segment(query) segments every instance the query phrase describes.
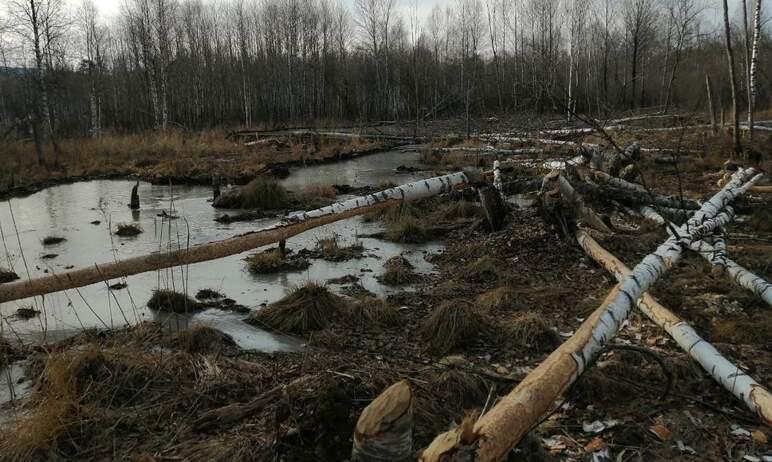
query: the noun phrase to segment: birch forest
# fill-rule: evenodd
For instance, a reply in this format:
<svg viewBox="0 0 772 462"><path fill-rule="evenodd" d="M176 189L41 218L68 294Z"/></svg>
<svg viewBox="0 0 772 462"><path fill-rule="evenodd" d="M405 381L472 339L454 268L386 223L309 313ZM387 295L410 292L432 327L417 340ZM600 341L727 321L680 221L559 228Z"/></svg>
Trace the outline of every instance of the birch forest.
<svg viewBox="0 0 772 462"><path fill-rule="evenodd" d="M210 3L196 0L126 0L116 16L106 20L92 0L77 4L56 0L5 0L6 10L0 28L0 116L6 130L38 113L43 129L66 135L83 135L104 129L126 131L173 127L190 129L313 124L322 121L419 121L456 115L489 116L527 111L539 113L580 112L602 118L613 111L656 107L665 110L705 111L708 103L704 85L696 83L711 79L716 113L732 112L731 80L724 61L725 37L719 2L700 0L459 0L437 3L428 15L406 0L358 0L346 4L333 0L227 0ZM769 98L769 35L758 18L762 2L744 2L739 11L728 11L739 110L744 113L749 102L766 109Z"/></svg>

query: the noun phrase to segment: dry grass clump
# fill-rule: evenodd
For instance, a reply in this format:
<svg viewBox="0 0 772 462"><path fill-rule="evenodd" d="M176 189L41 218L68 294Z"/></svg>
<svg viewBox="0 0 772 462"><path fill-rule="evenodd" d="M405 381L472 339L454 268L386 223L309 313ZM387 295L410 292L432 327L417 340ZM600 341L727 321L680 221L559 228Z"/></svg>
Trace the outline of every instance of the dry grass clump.
<svg viewBox="0 0 772 462"><path fill-rule="evenodd" d="M213 207L233 209L265 209L272 210L281 209L289 205L290 201L289 195L285 188L272 180L258 177L253 180L246 185L227 192L221 195L218 199L213 202Z"/></svg>
<svg viewBox="0 0 772 462"><path fill-rule="evenodd" d="M429 317L424 320L420 331L421 335L427 343L429 351L437 355L445 355L463 346L469 345L483 329L485 324L482 315L478 312L468 303L460 300L456 300L441 305L433 310Z"/></svg>
<svg viewBox="0 0 772 462"><path fill-rule="evenodd" d="M378 278L381 283L391 286L397 286L415 283L421 280L421 276L414 272L414 267L407 259L402 256L396 256L391 258L383 265L385 272Z"/></svg>
<svg viewBox="0 0 772 462"><path fill-rule="evenodd" d="M196 294L195 298L200 301L209 300L217 300L225 298L225 295L218 291L213 289L204 288L199 290Z"/></svg>
<svg viewBox="0 0 772 462"><path fill-rule="evenodd" d="M471 264L466 270L467 278L472 281L481 282L492 281L496 280L501 276L504 269L508 266L506 262L500 259L486 255L484 255Z"/></svg>
<svg viewBox="0 0 772 462"><path fill-rule="evenodd" d="M271 249L266 251L252 255L246 258L248 270L253 274L272 274L280 272L300 271L307 268L312 264L306 259L298 256L292 257L285 256L277 249Z"/></svg>
<svg viewBox="0 0 772 462"><path fill-rule="evenodd" d="M24 306L26 307L21 307L16 310L15 316L21 319L31 319L38 316L40 313L40 311L35 309L31 306Z"/></svg>
<svg viewBox="0 0 772 462"><path fill-rule="evenodd" d="M459 408L460 411L470 410L479 407L483 406L488 395L489 387L485 380L473 373L454 367L447 367L435 373L430 377L429 386L434 394L443 398L445 402L444 404Z"/></svg>
<svg viewBox="0 0 772 462"><path fill-rule="evenodd" d="M316 249L322 259L337 262L362 257L365 248L361 242L356 242L348 246L342 246L337 235L331 236L333 237L322 239L318 239L316 245Z"/></svg>
<svg viewBox="0 0 772 462"><path fill-rule="evenodd" d="M282 299L250 315L248 322L259 326L286 333L304 334L311 331L317 331L325 328L342 313L346 306L345 300L329 291L325 286L312 282L293 289Z"/></svg>
<svg viewBox="0 0 772 462"><path fill-rule="evenodd" d="M0 267L0 284L5 283L11 282L19 279L19 278L18 274L12 271L6 269L2 267Z"/></svg>
<svg viewBox="0 0 772 462"><path fill-rule="evenodd" d="M761 232L766 233L772 232L772 210L765 208L756 208L750 218L750 225L753 230L757 232Z"/></svg>
<svg viewBox="0 0 772 462"><path fill-rule="evenodd" d="M431 238L430 233L419 219L412 217L406 216L397 221L390 223L387 227L386 235L387 239L395 242L416 244L425 242Z"/></svg>
<svg viewBox="0 0 772 462"><path fill-rule="evenodd" d="M127 223L121 223L117 225L117 228L114 234L121 237L133 237L138 235L144 232L141 226L137 224Z"/></svg>
<svg viewBox="0 0 772 462"><path fill-rule="evenodd" d="M544 353L552 351L562 343L559 335L544 319L541 315L532 312L516 314L505 326L505 342L516 348L520 348L526 351L536 353Z"/></svg>
<svg viewBox="0 0 772 462"><path fill-rule="evenodd" d="M300 195L300 199L306 209L310 209L323 207L329 204L335 200L337 196L337 192L332 185L313 184L305 186Z"/></svg>
<svg viewBox="0 0 772 462"><path fill-rule="evenodd" d="M519 301L520 295L515 288L508 284L506 284L481 294L477 299L477 304L482 307L488 310L499 311L506 311L519 310L523 308L522 304Z"/></svg>
<svg viewBox="0 0 772 462"><path fill-rule="evenodd" d="M364 297L354 301L351 306L349 312L349 316L354 324L365 325L394 326L400 324L399 312L395 307L384 300L380 298L372 297Z"/></svg>
<svg viewBox="0 0 772 462"><path fill-rule="evenodd" d="M202 325L198 325L178 332L172 341L172 345L180 350L184 351L191 354L216 354L233 352L238 350L238 346L231 336L216 329Z"/></svg>
<svg viewBox="0 0 772 462"><path fill-rule="evenodd" d="M452 221L463 219L477 218L481 216L482 209L478 204L465 200L455 201L445 202L439 207L434 215L438 216L445 220Z"/></svg>
<svg viewBox="0 0 772 462"><path fill-rule="evenodd" d="M196 301L184 294L172 290L162 289L156 289L147 303L148 308L155 310L168 312L183 313L199 309L199 305Z"/></svg>
<svg viewBox="0 0 772 462"><path fill-rule="evenodd" d="M66 241L66 238L61 237L57 236L47 236L42 240L42 244L45 246L49 246L56 245L65 241Z"/></svg>

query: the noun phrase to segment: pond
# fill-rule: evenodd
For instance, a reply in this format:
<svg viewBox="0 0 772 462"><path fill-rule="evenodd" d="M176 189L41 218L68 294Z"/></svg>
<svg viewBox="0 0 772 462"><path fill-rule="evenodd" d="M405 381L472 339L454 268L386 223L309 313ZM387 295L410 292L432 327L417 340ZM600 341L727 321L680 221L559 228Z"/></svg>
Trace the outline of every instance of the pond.
<svg viewBox="0 0 772 462"><path fill-rule="evenodd" d="M443 250L439 244L405 245L356 236L371 234L380 230L379 224L366 223L359 217L314 229L290 239L286 246L292 250L315 247L317 240L337 236L343 244L361 242L365 248L365 257L337 263L315 259L306 271L256 276L248 272L244 260L248 253L180 268L168 269L129 277L126 281L113 280L108 283L127 282L124 290L109 290L107 282L45 296L0 304L0 313L4 317L3 335L28 342L66 338L88 328L117 328L147 320L161 321L172 328L203 322L230 334L242 348L264 351L288 351L302 346L297 339L257 329L243 322L246 315L212 309L186 316L160 313L147 309L146 303L155 288L172 289L194 295L201 289L214 289L253 310L280 299L289 288L310 281L322 282L352 274L358 276L363 287L381 296L396 290L382 285L375 278L383 273L382 265L388 258L402 254L424 274L434 270L424 256ZM51 187L28 197L0 202L0 221L5 243L0 249L0 266L10 266L23 278L35 278L159 251L201 244L270 226L278 222L275 218L220 225L214 219L232 211L214 209L211 205L211 188L196 186L162 186L140 183L139 192L142 208L134 213L127 207L133 182L125 180L99 180ZM404 183L432 175L428 173L395 174L398 165L420 166L419 154L413 153L387 152L358 158L339 163L296 169L283 183L288 189L301 189L310 184L377 185L384 182ZM138 224L145 231L136 237L124 238L112 234L120 222ZM21 307L31 307L42 313L31 319L22 319L14 315ZM46 236L63 237L64 242L46 246L42 242ZM161 216L169 212L180 219L168 220Z"/></svg>

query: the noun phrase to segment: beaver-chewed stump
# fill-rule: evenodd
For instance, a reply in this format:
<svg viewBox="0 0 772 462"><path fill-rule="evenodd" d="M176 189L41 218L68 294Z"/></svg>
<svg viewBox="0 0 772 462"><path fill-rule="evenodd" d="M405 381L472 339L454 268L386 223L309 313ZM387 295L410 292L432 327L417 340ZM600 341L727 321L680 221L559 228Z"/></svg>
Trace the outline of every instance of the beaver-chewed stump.
<svg viewBox="0 0 772 462"><path fill-rule="evenodd" d="M412 456L413 414L413 394L408 380L402 380L388 388L363 410L357 423L353 437L352 462L374 462L378 461L403 462L414 460Z"/></svg>

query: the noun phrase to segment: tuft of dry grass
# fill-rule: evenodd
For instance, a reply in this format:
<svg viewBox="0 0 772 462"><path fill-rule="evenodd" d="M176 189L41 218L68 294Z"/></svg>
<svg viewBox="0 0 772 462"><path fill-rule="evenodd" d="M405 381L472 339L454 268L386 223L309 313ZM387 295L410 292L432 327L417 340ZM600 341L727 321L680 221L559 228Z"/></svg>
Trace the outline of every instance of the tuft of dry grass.
<svg viewBox="0 0 772 462"><path fill-rule="evenodd" d="M401 256L396 256L391 258L383 265L385 272L379 277L379 281L384 284L391 286L396 286L415 283L421 280L421 277L413 271L414 267L408 260Z"/></svg>
<svg viewBox="0 0 772 462"><path fill-rule="evenodd" d="M445 355L464 346L471 344L477 336L483 329L485 325L484 319L480 313L476 311L472 305L464 301L456 300L441 305L433 310L429 317L424 320L420 331L421 335L427 343L429 351L437 355Z"/></svg>
<svg viewBox="0 0 772 462"><path fill-rule="evenodd" d="M237 209L259 209L274 210L281 209L288 206L290 202L290 198L286 189L274 181L266 178L258 177L251 181L246 185L227 192L221 195L218 199L213 202L213 206L218 208Z"/></svg>
<svg viewBox="0 0 772 462"><path fill-rule="evenodd" d="M191 354L218 354L232 352L238 350L238 346L231 336L211 327L201 325L197 325L187 329L183 330L176 333L175 337L172 341L172 345L181 350Z"/></svg>
<svg viewBox="0 0 772 462"><path fill-rule="evenodd" d="M483 406L488 395L489 387L485 380L473 373L454 367L448 367L433 374L430 379L429 384L430 389L437 395L445 397L447 401L463 410L469 410Z"/></svg>
<svg viewBox="0 0 772 462"><path fill-rule="evenodd" d="M399 325L400 319L398 310L392 305L380 298L372 297L364 297L354 301L350 307L349 316L354 324L365 325L392 326Z"/></svg>
<svg viewBox="0 0 772 462"><path fill-rule="evenodd" d="M431 238L430 234L422 222L416 218L405 216L399 220L391 223L387 226L386 237L391 241L403 243L412 243L416 244L425 242Z"/></svg>
<svg viewBox="0 0 772 462"><path fill-rule="evenodd" d="M272 274L282 272L300 271L308 268L312 264L306 259L298 256L292 257L285 256L277 249L270 249L266 251L252 255L246 258L248 270L253 274Z"/></svg>
<svg viewBox="0 0 772 462"><path fill-rule="evenodd" d="M477 304L487 310L498 311L508 311L519 310L523 308L519 301L520 295L515 288L508 284L506 284L481 294L477 299Z"/></svg>
<svg viewBox="0 0 772 462"><path fill-rule="evenodd" d="M364 245L360 242L356 242L348 246L341 246L338 235L333 235L332 237L323 239L318 239L316 245L316 249L322 259L329 261L337 262L362 257L364 250Z"/></svg>
<svg viewBox="0 0 772 462"><path fill-rule="evenodd" d="M199 309L199 304L194 300L186 295L172 290L160 289L156 289L147 303L148 308L155 310L168 312L183 313Z"/></svg>
<svg viewBox="0 0 772 462"><path fill-rule="evenodd" d="M305 285L293 289L282 299L250 315L247 322L277 331L287 333L303 334L313 331L317 331L325 328L346 309L346 301L330 291L324 286L310 281Z"/></svg>
<svg viewBox="0 0 772 462"><path fill-rule="evenodd" d="M18 274L12 271L6 269L2 267L0 267L0 284L5 283L12 282L19 279L19 278Z"/></svg>
<svg viewBox="0 0 772 462"><path fill-rule="evenodd" d="M482 282L498 280L508 266L506 262L498 258L492 257L488 255L484 255L471 264L466 270L467 278L471 281Z"/></svg>
<svg viewBox="0 0 772 462"><path fill-rule="evenodd" d="M42 240L42 244L45 246L51 246L56 245L65 241L66 241L66 238L61 237L57 236L47 236Z"/></svg>
<svg viewBox="0 0 772 462"><path fill-rule="evenodd" d="M516 348L520 348L533 353L544 353L552 351L562 343L559 334L546 322L542 315L532 312L519 313L507 322L505 326L505 342Z"/></svg>
<svg viewBox="0 0 772 462"><path fill-rule="evenodd" d="M131 223L121 223L117 225L116 232L115 230L114 234L121 237L134 237L144 232L144 231L140 225Z"/></svg>

